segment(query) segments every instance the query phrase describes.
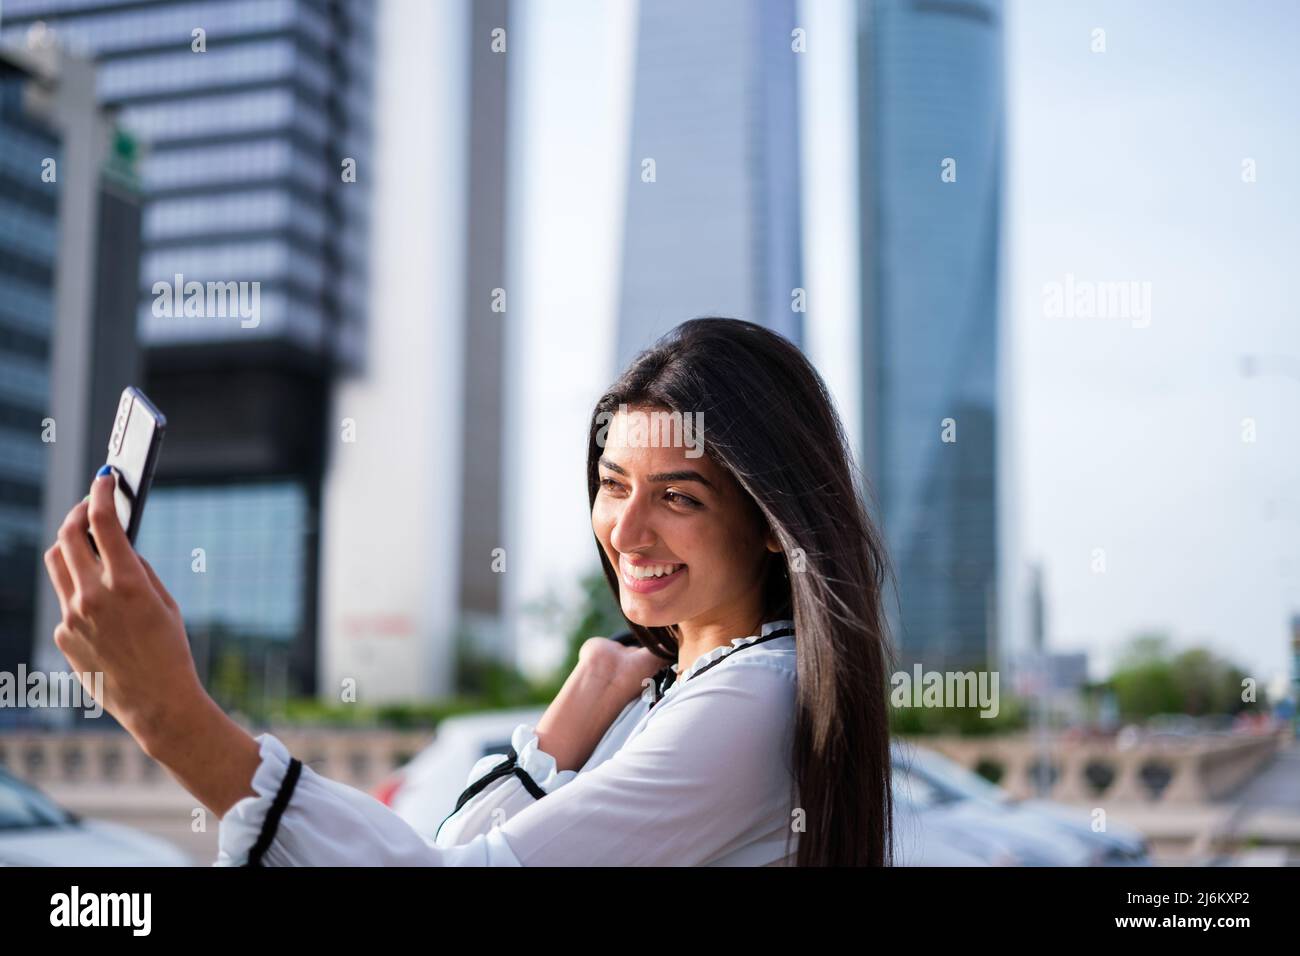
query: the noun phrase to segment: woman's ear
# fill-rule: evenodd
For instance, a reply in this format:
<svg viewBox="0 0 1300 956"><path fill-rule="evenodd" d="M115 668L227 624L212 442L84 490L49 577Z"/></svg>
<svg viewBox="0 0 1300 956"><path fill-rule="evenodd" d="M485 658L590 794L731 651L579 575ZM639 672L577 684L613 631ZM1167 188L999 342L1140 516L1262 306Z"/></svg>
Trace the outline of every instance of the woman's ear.
<svg viewBox="0 0 1300 956"><path fill-rule="evenodd" d="M766 535L765 540L766 549L771 552L780 552L783 550L781 547L774 534L769 531Z"/></svg>

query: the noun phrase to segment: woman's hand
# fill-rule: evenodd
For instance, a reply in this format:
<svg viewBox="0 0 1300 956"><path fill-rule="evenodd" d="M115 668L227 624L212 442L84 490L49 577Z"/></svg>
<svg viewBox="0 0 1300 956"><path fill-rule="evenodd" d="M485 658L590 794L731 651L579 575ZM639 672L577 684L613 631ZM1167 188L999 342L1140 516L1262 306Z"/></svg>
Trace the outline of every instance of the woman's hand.
<svg viewBox="0 0 1300 956"><path fill-rule="evenodd" d="M536 726L539 747L555 758L559 770L578 770L585 764L614 720L635 697L642 692L647 678L651 678L668 663L646 648L625 646L604 637L592 637L581 646L577 665Z"/></svg>
<svg viewBox="0 0 1300 956"><path fill-rule="evenodd" d="M624 705L650 686L655 675L670 663L648 649L639 645L627 646L606 637L594 637L587 640L579 649L579 662L595 668L601 673L607 675L614 691L623 698Z"/></svg>
<svg viewBox="0 0 1300 956"><path fill-rule="evenodd" d="M95 479L89 499L72 508L59 530L57 543L45 553L45 564L61 605L62 620L54 630L54 642L77 673L103 673L101 705L133 736L147 754L165 766L185 788L221 819L238 800L257 794L250 784L260 763L259 744L224 713L203 688L197 674L179 608L147 562L135 552L118 521L114 500L115 476L109 475ZM86 534L92 530L100 558L95 557Z"/></svg>
<svg viewBox="0 0 1300 956"><path fill-rule="evenodd" d="M149 753L162 748L161 734L182 724L179 716L192 714L205 694L195 668L179 608L147 562L135 552L120 525L114 503L115 476L107 475L94 480L90 497L70 510L59 531L57 541L45 554L45 564L60 604L62 619L54 631L53 640L77 673L103 673L103 698L100 702ZM92 531L100 556L97 560L86 534Z"/></svg>

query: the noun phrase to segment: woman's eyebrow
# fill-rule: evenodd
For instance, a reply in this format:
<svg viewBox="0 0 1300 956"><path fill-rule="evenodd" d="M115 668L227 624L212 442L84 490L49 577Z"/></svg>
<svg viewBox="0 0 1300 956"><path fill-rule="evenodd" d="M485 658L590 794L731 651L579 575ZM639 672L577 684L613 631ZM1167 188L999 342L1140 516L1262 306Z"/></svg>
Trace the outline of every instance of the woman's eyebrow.
<svg viewBox="0 0 1300 956"><path fill-rule="evenodd" d="M717 490L713 483L699 473L693 470L676 471L649 475L647 480L653 483L683 481L693 481L701 483L713 490Z"/></svg>
<svg viewBox="0 0 1300 956"><path fill-rule="evenodd" d="M693 481L701 483L716 492L717 488L712 482L696 471L692 470L683 470L649 475L646 480L653 483L681 481ZM627 476L626 470L602 456L597 463L621 475Z"/></svg>

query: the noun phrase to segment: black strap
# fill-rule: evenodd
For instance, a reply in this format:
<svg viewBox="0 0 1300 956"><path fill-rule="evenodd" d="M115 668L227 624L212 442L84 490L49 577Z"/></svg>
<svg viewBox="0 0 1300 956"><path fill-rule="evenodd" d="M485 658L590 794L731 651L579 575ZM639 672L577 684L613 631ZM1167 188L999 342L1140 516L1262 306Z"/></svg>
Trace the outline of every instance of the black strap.
<svg viewBox="0 0 1300 956"><path fill-rule="evenodd" d="M528 773L516 765L513 769L514 775L518 777L527 791L536 799L540 799L547 794L531 777Z"/></svg>
<svg viewBox="0 0 1300 956"><path fill-rule="evenodd" d="M435 841L444 823L462 809L465 804L494 781L505 776L513 775L519 778L526 791L536 799L540 799L546 795L546 791L541 788L525 770L517 765L518 754L511 745L504 761L492 768L482 777L473 783L461 793L453 810L439 825L434 837Z"/></svg>
<svg viewBox="0 0 1300 956"><path fill-rule="evenodd" d="M488 784L497 779L511 774L517 761L517 754L512 745L505 760L467 788L458 799L453 812L459 811L470 799L485 788Z"/></svg>
<svg viewBox="0 0 1300 956"><path fill-rule="evenodd" d="M285 776L266 816L258 838L250 852L245 867L262 866L262 857L275 838L280 819L288 804L300 775L302 764L298 758L291 758Z"/></svg>
<svg viewBox="0 0 1300 956"><path fill-rule="evenodd" d="M695 671L687 680L696 678L711 668L743 650L782 637L793 635L795 632L793 627L784 627L773 631L754 640L747 644L741 645L735 648L729 653L721 656ZM657 676L663 679L656 681L656 699L650 705L650 709L661 700L667 691L675 682L677 675L670 665L659 672Z"/></svg>

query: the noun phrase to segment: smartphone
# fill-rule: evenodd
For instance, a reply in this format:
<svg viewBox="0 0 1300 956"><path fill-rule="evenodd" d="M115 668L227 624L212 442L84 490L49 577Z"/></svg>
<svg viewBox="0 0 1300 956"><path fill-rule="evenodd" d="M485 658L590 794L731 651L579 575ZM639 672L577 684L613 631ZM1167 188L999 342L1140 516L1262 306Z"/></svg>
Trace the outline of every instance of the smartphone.
<svg viewBox="0 0 1300 956"><path fill-rule="evenodd" d="M166 426L166 419L138 388L129 385L123 390L109 442L106 464L114 470L116 479L115 504L118 518L129 541L134 546L157 463Z"/></svg>

